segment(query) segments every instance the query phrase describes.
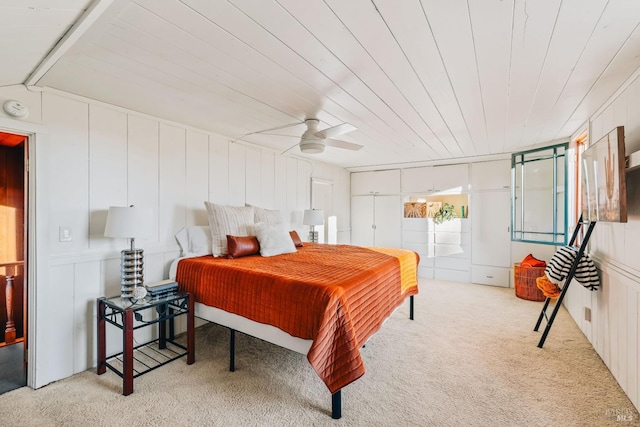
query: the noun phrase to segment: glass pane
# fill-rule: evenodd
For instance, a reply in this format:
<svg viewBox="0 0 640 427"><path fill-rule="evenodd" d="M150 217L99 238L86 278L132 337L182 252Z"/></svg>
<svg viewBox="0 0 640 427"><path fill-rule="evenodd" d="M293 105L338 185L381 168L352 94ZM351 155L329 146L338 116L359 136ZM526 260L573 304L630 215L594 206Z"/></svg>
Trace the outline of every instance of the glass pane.
<svg viewBox="0 0 640 427"><path fill-rule="evenodd" d="M528 241L552 244L565 244L566 204L566 144L513 154L512 159L512 240Z"/></svg>

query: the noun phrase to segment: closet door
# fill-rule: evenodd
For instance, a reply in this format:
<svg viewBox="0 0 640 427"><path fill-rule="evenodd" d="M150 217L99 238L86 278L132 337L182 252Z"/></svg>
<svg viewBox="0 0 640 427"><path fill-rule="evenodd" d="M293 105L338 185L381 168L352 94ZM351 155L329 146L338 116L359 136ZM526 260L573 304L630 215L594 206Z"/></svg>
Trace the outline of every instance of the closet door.
<svg viewBox="0 0 640 427"><path fill-rule="evenodd" d="M510 193L506 190L499 191L481 191L473 193L473 209L470 216L472 220L472 282L477 283L508 287L510 283L509 272L511 255L510 226Z"/></svg>
<svg viewBox="0 0 640 427"><path fill-rule="evenodd" d="M392 196L374 196L374 223L375 227L374 240L374 246L398 248L402 247L402 207L401 196L390 195Z"/></svg>
<svg viewBox="0 0 640 427"><path fill-rule="evenodd" d="M351 199L351 244L359 246L374 246L374 200L375 196L353 196Z"/></svg>
<svg viewBox="0 0 640 427"><path fill-rule="evenodd" d="M481 162L471 164L470 178L472 191L470 218L472 222L472 249L471 256L472 282L481 284L508 287L510 283L511 252L510 219L510 195L511 163L509 159Z"/></svg>

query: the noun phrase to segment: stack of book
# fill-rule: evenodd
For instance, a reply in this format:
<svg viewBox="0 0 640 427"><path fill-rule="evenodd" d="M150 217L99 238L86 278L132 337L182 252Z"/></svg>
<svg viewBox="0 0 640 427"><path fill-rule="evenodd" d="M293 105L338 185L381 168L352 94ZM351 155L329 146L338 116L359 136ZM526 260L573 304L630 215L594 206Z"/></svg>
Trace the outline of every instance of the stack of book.
<svg viewBox="0 0 640 427"><path fill-rule="evenodd" d="M153 298L163 298L172 295L176 294L178 289L178 283L174 280L169 279L151 283L147 283L145 286L148 293L148 297Z"/></svg>

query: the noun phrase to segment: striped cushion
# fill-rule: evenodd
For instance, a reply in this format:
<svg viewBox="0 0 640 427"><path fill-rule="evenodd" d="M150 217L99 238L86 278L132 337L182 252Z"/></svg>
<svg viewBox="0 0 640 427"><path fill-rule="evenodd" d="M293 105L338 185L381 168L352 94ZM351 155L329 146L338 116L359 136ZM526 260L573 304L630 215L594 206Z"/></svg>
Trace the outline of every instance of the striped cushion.
<svg viewBox="0 0 640 427"><path fill-rule="evenodd" d="M212 253L214 257L226 256L228 252L227 247L227 235L240 236L249 236L248 227L254 224L254 207L237 207L220 205L205 201L205 206L208 213L212 239Z"/></svg>

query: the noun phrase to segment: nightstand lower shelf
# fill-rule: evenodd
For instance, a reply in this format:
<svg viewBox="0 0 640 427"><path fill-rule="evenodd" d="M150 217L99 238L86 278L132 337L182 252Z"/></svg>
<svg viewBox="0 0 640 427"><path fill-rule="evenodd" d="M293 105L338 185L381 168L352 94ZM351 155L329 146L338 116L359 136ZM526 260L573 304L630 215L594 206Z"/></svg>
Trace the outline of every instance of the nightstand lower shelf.
<svg viewBox="0 0 640 427"><path fill-rule="evenodd" d="M167 340L165 348L161 348L159 339L157 339L133 348L133 379L137 377L189 354L186 347L171 340ZM122 352L112 356L103 362L104 365L122 378L124 377L124 353Z"/></svg>

